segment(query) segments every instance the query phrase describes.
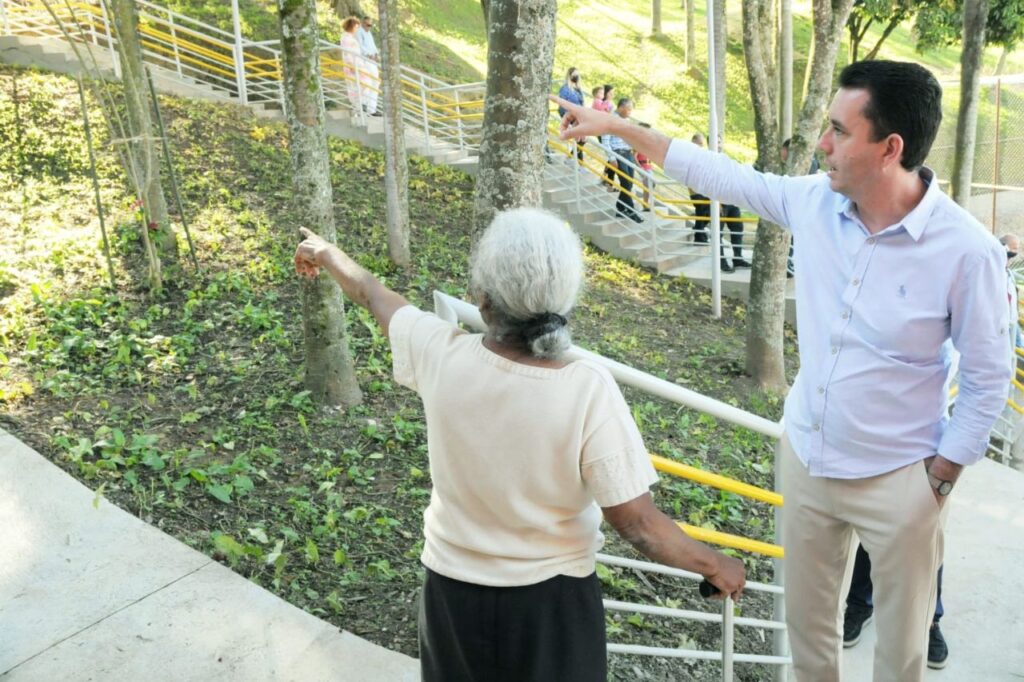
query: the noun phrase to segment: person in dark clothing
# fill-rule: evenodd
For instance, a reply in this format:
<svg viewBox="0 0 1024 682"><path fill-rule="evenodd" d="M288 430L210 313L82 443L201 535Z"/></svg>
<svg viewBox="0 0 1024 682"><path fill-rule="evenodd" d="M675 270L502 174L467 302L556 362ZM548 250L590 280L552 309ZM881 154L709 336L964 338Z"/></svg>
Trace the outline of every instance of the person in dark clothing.
<svg viewBox="0 0 1024 682"><path fill-rule="evenodd" d="M571 102L582 106L584 103L584 95L580 83L580 73L576 67L571 67L567 72L565 82L559 90L559 97ZM586 137L581 137L574 140L576 160L582 166L583 164L583 147L586 142ZM564 108L559 107L559 116L564 116Z"/></svg>
<svg viewBox="0 0 1024 682"><path fill-rule="evenodd" d="M843 634L843 647L848 648L852 647L860 641L863 627L870 621L873 615L873 588L870 557L862 545L858 545L850 588L846 600ZM927 666L933 669L941 669L946 666L948 659L948 647L938 623L944 614L942 599L942 581L943 569L940 565L937 575L937 594L936 605L928 637Z"/></svg>
<svg viewBox="0 0 1024 682"><path fill-rule="evenodd" d="M723 239L721 246L721 270L725 272L732 272L738 267L751 267L750 263L744 259L742 254L743 224L739 219L741 215L739 208L733 205L722 204L720 210L720 219L727 219L721 221L721 225L729 230L733 253L732 262L726 255L726 246ZM709 241L708 227L710 220L710 203L696 203L694 207L695 222L694 227L694 243L705 243ZM703 134L698 132L693 136L691 141L695 144L702 147L707 145ZM698 202L708 202L710 198L692 191L690 195L691 200Z"/></svg>
<svg viewBox="0 0 1024 682"><path fill-rule="evenodd" d="M616 204L616 216L628 218L638 224L644 220L636 210L632 196L634 169L636 162L633 150L622 138L614 135L605 135L607 146L617 156L619 170L618 179L620 189ZM621 98L618 102L614 115L627 120L633 111L633 101L628 98Z"/></svg>

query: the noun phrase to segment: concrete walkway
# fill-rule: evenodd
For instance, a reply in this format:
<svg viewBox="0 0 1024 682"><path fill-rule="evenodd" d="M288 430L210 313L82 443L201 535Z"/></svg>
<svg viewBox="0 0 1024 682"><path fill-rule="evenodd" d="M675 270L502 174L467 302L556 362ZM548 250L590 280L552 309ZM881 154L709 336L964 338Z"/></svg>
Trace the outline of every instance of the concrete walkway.
<svg viewBox="0 0 1024 682"><path fill-rule="evenodd" d="M420 678L417 660L370 643L302 611L205 556L100 498L97 505L94 493L14 437L0 429L0 679L4 682L129 682L138 680L182 682L224 680L275 681L411 682Z"/></svg>

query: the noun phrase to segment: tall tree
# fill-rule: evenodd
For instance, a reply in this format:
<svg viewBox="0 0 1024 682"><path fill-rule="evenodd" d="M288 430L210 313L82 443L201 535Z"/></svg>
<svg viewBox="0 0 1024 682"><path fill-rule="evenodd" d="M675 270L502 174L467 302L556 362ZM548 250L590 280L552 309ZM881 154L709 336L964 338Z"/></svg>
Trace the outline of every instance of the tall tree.
<svg viewBox="0 0 1024 682"><path fill-rule="evenodd" d="M318 31L314 0L278 0L281 35L283 85L291 162L294 213L297 225L307 227L333 244L336 240L327 140L324 127L325 111L321 79ZM334 406L350 406L361 402L361 393L356 379L346 334L343 298L337 284L328 276L303 281L302 292L306 369L305 384L316 404Z"/></svg>
<svg viewBox="0 0 1024 682"><path fill-rule="evenodd" d="M488 30L488 62L487 85L475 200L475 229L478 233L488 225L496 212L515 207L540 205L544 145L547 135L550 76L553 66L556 8L556 0L489 0Z"/></svg>
<svg viewBox="0 0 1024 682"><path fill-rule="evenodd" d="M792 0L780 0L779 13L779 65L778 69L780 89L780 137L786 139L792 135L792 124L793 104L792 100L793 78L793 35Z"/></svg>
<svg viewBox="0 0 1024 682"><path fill-rule="evenodd" d="M138 15L134 0L113 0L111 4L113 20L118 39L118 50L130 137L125 158L130 166L127 170L142 201L147 228L141 231L149 262L151 288L159 288L162 281L160 257L177 260L177 240L171 225L161 181L159 152L151 111L154 103L150 99L138 30Z"/></svg>
<svg viewBox="0 0 1024 682"><path fill-rule="evenodd" d="M378 0L383 74L382 78L386 168L385 181L389 256L396 265L407 267L410 263L409 230L408 169L402 113L400 61L399 54L398 8L397 0Z"/></svg>
<svg viewBox="0 0 1024 682"><path fill-rule="evenodd" d="M964 0L962 39L960 104L958 112L952 176L952 196L957 203L966 208L970 198L973 172L982 59L985 42L986 22L988 11L988 0Z"/></svg>
<svg viewBox="0 0 1024 682"><path fill-rule="evenodd" d="M662 32L661 0L652 0L652 34L656 36L661 34Z"/></svg>
<svg viewBox="0 0 1024 682"><path fill-rule="evenodd" d="M343 19L352 16L361 17L365 16L360 4L360 0L332 0L331 4L334 12L339 18Z"/></svg>
<svg viewBox="0 0 1024 682"><path fill-rule="evenodd" d="M812 63L805 96L785 167L781 162L777 118L777 82L772 64L775 53L771 43L774 27L771 12L771 0L743 0L744 48L754 114L754 122L758 153L756 165L764 171L802 173L809 165L820 124L828 103L839 45L852 0L813 0L813 32ZM786 269L789 243L789 234L777 225L761 219L757 232L749 293L747 336L747 370L759 386L774 390L786 390L783 353Z"/></svg>
<svg viewBox="0 0 1024 682"><path fill-rule="evenodd" d="M920 8L925 5L928 0L855 0L847 24L849 36L849 62L874 59L878 54L882 45L899 25L915 16ZM870 28L877 25L882 27L881 33L869 51L861 58L860 50Z"/></svg>

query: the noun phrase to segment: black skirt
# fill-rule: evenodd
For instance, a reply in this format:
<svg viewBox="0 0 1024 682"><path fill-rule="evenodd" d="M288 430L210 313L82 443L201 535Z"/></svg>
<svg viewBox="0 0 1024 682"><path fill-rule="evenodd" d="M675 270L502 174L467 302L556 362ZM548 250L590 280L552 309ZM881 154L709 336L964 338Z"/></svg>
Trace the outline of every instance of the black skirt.
<svg viewBox="0 0 1024 682"><path fill-rule="evenodd" d="M595 573L583 579L560 575L534 585L510 587L483 586L451 579L426 569L419 611L419 636L422 679L429 682L605 682L607 672L605 626L600 583Z"/></svg>

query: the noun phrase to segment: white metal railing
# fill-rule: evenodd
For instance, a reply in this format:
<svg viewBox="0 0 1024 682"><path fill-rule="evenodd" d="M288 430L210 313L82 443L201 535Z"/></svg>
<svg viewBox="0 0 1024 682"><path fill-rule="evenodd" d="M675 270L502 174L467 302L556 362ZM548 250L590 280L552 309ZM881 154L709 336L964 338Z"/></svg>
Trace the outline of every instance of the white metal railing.
<svg viewBox="0 0 1024 682"><path fill-rule="evenodd" d="M607 648L609 653L641 655L720 661L723 665L723 680L732 681L732 663L752 663L776 666L776 680L785 680L791 660L789 656L784 613L782 578L783 561L777 558L774 562L776 584L748 582L745 589L772 594L773 600L774 620L733 617L734 603L727 595L723 600L721 614L716 614L607 600L603 601L606 609L644 613L665 617L722 624L722 651L677 649L610 643ZM783 435L783 425L663 380L573 345L566 355L571 359L587 359L606 367L618 382L644 391L778 440ZM463 323L475 331L486 331L486 326L476 306L436 290L434 296L435 313L441 318L455 324ZM733 652L734 630L736 626L760 628L772 632L774 655L745 654ZM700 574L657 564L598 553L597 560L602 564L623 567L695 581L704 579ZM776 534L781 530L778 507L776 509ZM776 490L779 483L779 470L776 466Z"/></svg>

